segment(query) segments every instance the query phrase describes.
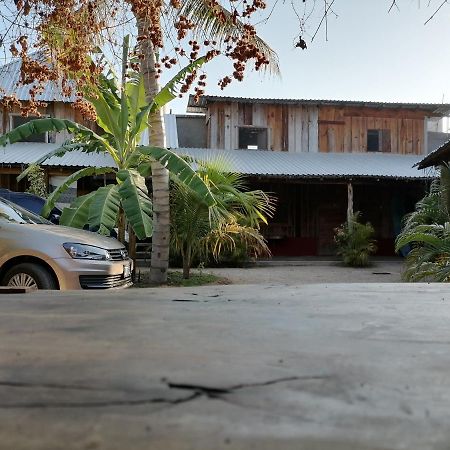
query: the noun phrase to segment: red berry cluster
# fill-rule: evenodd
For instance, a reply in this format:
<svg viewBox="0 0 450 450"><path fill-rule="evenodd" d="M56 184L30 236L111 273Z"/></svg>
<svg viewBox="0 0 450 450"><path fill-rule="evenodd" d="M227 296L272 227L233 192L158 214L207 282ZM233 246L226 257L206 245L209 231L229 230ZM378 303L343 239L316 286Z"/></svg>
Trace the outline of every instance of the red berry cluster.
<svg viewBox="0 0 450 450"><path fill-rule="evenodd" d="M259 47L255 29L250 23L251 16L258 11L266 8L265 0L230 0L229 11L223 7L221 0L204 0L195 4L199 14L207 14L218 27L224 27L232 30L231 34L215 41L206 37L209 30L200 28L192 11L183 0L108 0L109 9L105 12L105 0L14 0L18 12L24 26L21 33L16 35L10 50L13 55L22 59L21 83L34 84L29 93L32 99L30 108L46 82L62 80L63 94L69 96L73 94L74 84L68 81L76 78L78 92L84 92L97 84L103 68L98 64L94 64L91 57L95 52L101 35L114 46L121 45L114 36L114 27L121 27L128 20L127 9L132 12L138 26L137 49L128 65L128 69L139 71L144 59L149 66L147 56L151 51L156 55L163 53L153 69L157 79L164 71L174 69L176 65L192 64L204 54L207 62L222 53L234 63L232 73L223 77L218 84L223 89L234 80L242 81L248 62L254 63L254 69L259 70L269 64L267 54ZM206 77L198 68L185 77L181 90L181 95L193 88L196 100L205 93ZM30 28L35 32L37 39L33 48L48 49L47 57L52 63L36 61L28 56L32 46L28 44ZM80 93L74 107L87 117L93 120L93 112L83 101ZM174 42L174 46L168 51L161 51L168 49L168 42ZM9 104L15 103L10 99Z"/></svg>

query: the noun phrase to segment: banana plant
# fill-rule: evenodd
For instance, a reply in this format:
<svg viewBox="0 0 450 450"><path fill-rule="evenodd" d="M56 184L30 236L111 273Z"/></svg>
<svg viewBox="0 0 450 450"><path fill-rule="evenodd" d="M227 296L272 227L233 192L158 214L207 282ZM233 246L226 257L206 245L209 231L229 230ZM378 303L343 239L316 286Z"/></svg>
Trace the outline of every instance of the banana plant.
<svg viewBox="0 0 450 450"><path fill-rule="evenodd" d="M22 179L35 165L39 165L52 156L60 156L75 150L89 153L96 152L110 155L113 162L110 166L83 168L67 177L64 183L51 193L42 211L42 215L47 216L62 193L73 183L86 176L105 174L115 174L115 183L100 188L96 191L77 198L69 208L65 208L61 217L60 224L81 228L86 226L103 234L107 234L119 223L122 212L138 239L143 239L152 235L152 203L147 190L145 178L151 175L151 161L156 160L166 167L178 180L202 198L206 205L213 205L215 201L209 188L185 160L173 152L165 148L139 145L142 133L146 128L149 113L162 107L177 95L177 90L187 75L204 63L206 58L199 58L181 71L157 94L151 104L146 104L143 81L138 72L127 69L127 57L129 50L129 37L124 40L124 54L122 70L122 83L120 84L112 71L102 76L100 84L86 97L96 110L97 124L102 131L98 133L82 125L66 119L46 118L33 120L16 128L0 137L0 146L17 142L35 133L68 131L73 136L71 140L45 155L24 171L17 179Z"/></svg>

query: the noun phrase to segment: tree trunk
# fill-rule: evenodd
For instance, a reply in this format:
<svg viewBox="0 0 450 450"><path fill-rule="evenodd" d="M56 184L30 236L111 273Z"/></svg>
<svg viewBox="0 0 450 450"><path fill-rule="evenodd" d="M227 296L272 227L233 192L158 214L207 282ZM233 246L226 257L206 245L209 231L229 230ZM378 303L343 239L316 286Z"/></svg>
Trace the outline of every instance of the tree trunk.
<svg viewBox="0 0 450 450"><path fill-rule="evenodd" d="M119 210L118 221L118 233L117 238L121 243L125 245L126 244L125 237L125 228L126 224L125 223L126 221L124 212L122 208L120 206Z"/></svg>
<svg viewBox="0 0 450 450"><path fill-rule="evenodd" d="M157 162L152 162L152 169L153 203L153 230L150 280L158 284L167 282L167 275L169 256L170 224L169 189L169 173L167 169ZM149 39L143 39L140 43L140 50L143 56L141 60L141 73L143 77L146 95L146 101L150 103L159 90L155 67L156 59L155 50ZM162 147L166 147L165 134L162 110L155 113L149 115L149 143L154 146ZM144 36L148 34L148 30L150 26L146 19L137 17L138 32L139 36Z"/></svg>
<svg viewBox="0 0 450 450"><path fill-rule="evenodd" d="M136 270L136 264L137 260L136 253L136 236L134 231L130 225L128 228L128 250L130 259L132 259L133 263L133 277Z"/></svg>
<svg viewBox="0 0 450 450"><path fill-rule="evenodd" d="M347 198L348 196L347 203L347 221L349 230L351 231L353 227L353 213L354 215L353 206L353 188L352 183L349 182L347 185Z"/></svg>
<svg viewBox="0 0 450 450"><path fill-rule="evenodd" d="M183 278L185 279L189 279L190 277L190 264L187 258L183 259Z"/></svg>
<svg viewBox="0 0 450 450"><path fill-rule="evenodd" d="M186 249L182 254L183 264L183 278L185 279L189 279L190 277L190 269L192 256L191 253L191 248L189 244Z"/></svg>

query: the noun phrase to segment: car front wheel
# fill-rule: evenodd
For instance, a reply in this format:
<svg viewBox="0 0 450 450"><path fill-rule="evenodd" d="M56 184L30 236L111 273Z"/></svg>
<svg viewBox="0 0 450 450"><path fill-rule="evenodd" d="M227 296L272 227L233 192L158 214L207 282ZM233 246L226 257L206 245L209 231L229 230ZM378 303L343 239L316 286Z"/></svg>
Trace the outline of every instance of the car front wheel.
<svg viewBox="0 0 450 450"><path fill-rule="evenodd" d="M48 270L34 263L23 263L15 266L8 271L4 277L2 284L9 287L16 287L35 289L45 289L52 290L57 289L56 282Z"/></svg>

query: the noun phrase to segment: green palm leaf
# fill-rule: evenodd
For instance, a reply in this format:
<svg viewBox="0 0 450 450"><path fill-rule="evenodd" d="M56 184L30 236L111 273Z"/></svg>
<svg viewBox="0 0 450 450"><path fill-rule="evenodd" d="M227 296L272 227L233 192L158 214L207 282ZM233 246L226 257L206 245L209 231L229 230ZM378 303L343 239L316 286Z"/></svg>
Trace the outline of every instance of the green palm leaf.
<svg viewBox="0 0 450 450"><path fill-rule="evenodd" d="M100 188L95 192L90 205L88 221L90 227L102 234L109 235L111 230L115 227L116 224L120 206L120 195L118 191L118 186L114 184L111 184Z"/></svg>
<svg viewBox="0 0 450 450"><path fill-rule="evenodd" d="M195 70L203 65L207 61L205 56L202 56L191 63L178 72L156 95L153 100L151 107L150 112L154 112L160 109L168 103L177 97L179 92L178 88L181 86L187 75L191 74Z"/></svg>
<svg viewBox="0 0 450 450"><path fill-rule="evenodd" d="M99 168L93 167L87 167L80 170L72 174L65 179L64 183L59 186L51 193L46 202L41 212L44 217L48 217L49 214L54 207L56 202L62 193L66 191L71 185L80 179L87 176L99 175L109 173L115 172L115 169L108 167L103 167Z"/></svg>
<svg viewBox="0 0 450 450"><path fill-rule="evenodd" d="M89 211L92 200L96 192L91 192L91 193L78 197L74 201L71 206L64 208L63 212L60 218L60 225L68 226L75 228L83 228L88 222Z"/></svg>
<svg viewBox="0 0 450 450"><path fill-rule="evenodd" d="M209 206L215 205L215 200L210 190L203 180L182 157L167 149L156 147L142 146L138 146L137 150L142 156L152 158L158 161L164 166L181 182L187 186L192 190ZM143 165L142 167L146 172L140 170L141 175L148 176L149 166Z"/></svg>
<svg viewBox="0 0 450 450"><path fill-rule="evenodd" d="M21 141L34 134L39 134L47 132L55 132L68 131L73 134L89 139L94 138L103 141L103 139L90 129L67 119L44 118L42 119L36 119L19 126L1 136L0 137L0 145L4 146L10 144Z"/></svg>
<svg viewBox="0 0 450 450"><path fill-rule="evenodd" d="M177 97L180 88L187 75L191 73L196 69L202 66L206 61L206 57L202 56L191 63L180 71L156 94L151 103L142 108L136 116L135 126L132 131L132 135L137 135L143 131L147 126L147 118L149 113L153 113L165 106L169 102ZM140 83L143 90L143 81L141 78ZM144 99L145 97L145 90L144 92Z"/></svg>
<svg viewBox="0 0 450 450"><path fill-rule="evenodd" d="M135 171L129 170L122 170L117 173L117 177L121 182L119 189L119 193L121 197L122 205L124 212L138 239L143 239L152 235L153 228L152 223L152 204L149 197L144 177Z"/></svg>

